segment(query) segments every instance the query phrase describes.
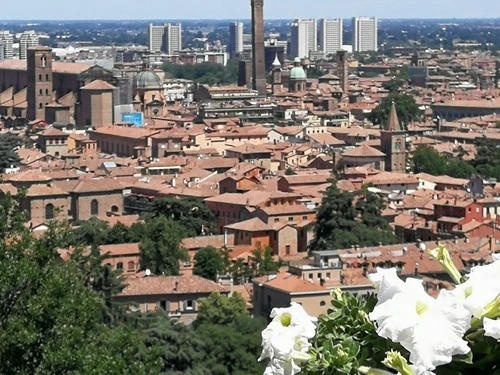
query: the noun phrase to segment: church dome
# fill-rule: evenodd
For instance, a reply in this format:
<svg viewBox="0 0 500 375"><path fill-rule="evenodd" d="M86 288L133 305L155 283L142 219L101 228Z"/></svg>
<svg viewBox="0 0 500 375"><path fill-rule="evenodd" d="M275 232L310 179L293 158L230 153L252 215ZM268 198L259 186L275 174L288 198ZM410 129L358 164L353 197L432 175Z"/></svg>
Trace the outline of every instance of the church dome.
<svg viewBox="0 0 500 375"><path fill-rule="evenodd" d="M160 79L156 73L150 70L146 70L138 73L135 78L135 83L137 88L140 89L158 89L162 88L162 84Z"/></svg>
<svg viewBox="0 0 500 375"><path fill-rule="evenodd" d="M306 80L307 78L305 71L302 67L297 67L297 66L293 68L292 68L290 72L290 77L289 75L290 80Z"/></svg>

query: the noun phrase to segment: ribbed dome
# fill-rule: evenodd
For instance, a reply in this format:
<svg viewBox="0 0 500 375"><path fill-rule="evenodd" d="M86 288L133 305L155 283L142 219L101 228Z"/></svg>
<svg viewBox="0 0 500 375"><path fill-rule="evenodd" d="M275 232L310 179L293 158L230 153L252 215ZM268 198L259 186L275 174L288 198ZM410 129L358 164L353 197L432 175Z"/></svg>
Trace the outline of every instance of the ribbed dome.
<svg viewBox="0 0 500 375"><path fill-rule="evenodd" d="M157 74L150 70L146 70L138 73L135 78L136 87L140 89L157 89L162 88L162 84L160 79Z"/></svg>
<svg viewBox="0 0 500 375"><path fill-rule="evenodd" d="M291 79L289 80L306 80L307 78L305 71L302 67L295 67L291 69L289 78Z"/></svg>

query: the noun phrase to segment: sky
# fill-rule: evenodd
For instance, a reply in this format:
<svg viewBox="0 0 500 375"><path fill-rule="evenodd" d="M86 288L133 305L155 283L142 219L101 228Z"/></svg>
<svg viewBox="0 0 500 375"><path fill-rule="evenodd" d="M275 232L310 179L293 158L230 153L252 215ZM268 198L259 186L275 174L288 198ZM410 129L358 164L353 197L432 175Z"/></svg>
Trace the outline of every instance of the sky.
<svg viewBox="0 0 500 375"><path fill-rule="evenodd" d="M143 19L147 20L156 19L250 19L250 0L87 0L83 1L65 0L50 0L46 1L34 0L11 1L3 0L0 9L0 20L80 20ZM376 16L380 18L500 18L500 0L344 0L265 0L265 19L321 18L346 18L356 16Z"/></svg>

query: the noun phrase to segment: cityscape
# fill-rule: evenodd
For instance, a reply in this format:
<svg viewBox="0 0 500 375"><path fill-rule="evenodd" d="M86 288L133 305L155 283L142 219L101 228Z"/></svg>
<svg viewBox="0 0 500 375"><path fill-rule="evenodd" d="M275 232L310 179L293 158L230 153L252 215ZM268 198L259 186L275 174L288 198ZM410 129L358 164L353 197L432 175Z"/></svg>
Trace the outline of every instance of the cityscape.
<svg viewBox="0 0 500 375"><path fill-rule="evenodd" d="M221 20L216 9L206 9L205 19L69 20L0 20L0 232L0 374L263 374L267 363L259 361L262 333L273 311L298 303L310 317L319 318L330 315L336 290L364 302L378 293L370 274L394 268L401 280L417 278L431 298L454 287L454 279L427 250L446 246L451 264L464 276L476 267L492 264L500 250L500 72L500 18L461 18L435 13L430 18L379 16L384 12L345 15L345 11L314 18L297 11L296 18L282 19L280 14L267 14L265 0L246 0L246 18ZM328 374L311 365L303 367L304 374ZM363 371L353 368L341 374L359 374Z"/></svg>

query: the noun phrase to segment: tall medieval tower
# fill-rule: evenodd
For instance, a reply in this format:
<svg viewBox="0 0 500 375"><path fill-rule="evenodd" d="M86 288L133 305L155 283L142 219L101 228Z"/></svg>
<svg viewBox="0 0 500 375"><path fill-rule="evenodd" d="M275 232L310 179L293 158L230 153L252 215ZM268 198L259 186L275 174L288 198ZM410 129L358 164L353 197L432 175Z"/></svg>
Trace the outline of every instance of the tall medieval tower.
<svg viewBox="0 0 500 375"><path fill-rule="evenodd" d="M349 96L349 68L347 51L343 50L339 50L336 55L337 71L338 76L340 81L340 85L343 91L344 96Z"/></svg>
<svg viewBox="0 0 500 375"><path fill-rule="evenodd" d="M45 107L52 101L53 85L52 54L50 48L42 46L37 46L27 50L27 61L28 83L27 88L28 116L28 120L34 120L36 119L45 120Z"/></svg>
<svg viewBox="0 0 500 375"><path fill-rule="evenodd" d="M252 88L257 91L258 91L259 95L266 95L266 84L265 61L264 32L264 0L251 0L252 14L252 39L253 59Z"/></svg>
<svg viewBox="0 0 500 375"><path fill-rule="evenodd" d="M391 108L389 120L387 128L381 131L381 150L386 156L385 169L387 171L405 173L406 171L406 134L399 122L395 105L393 101Z"/></svg>

